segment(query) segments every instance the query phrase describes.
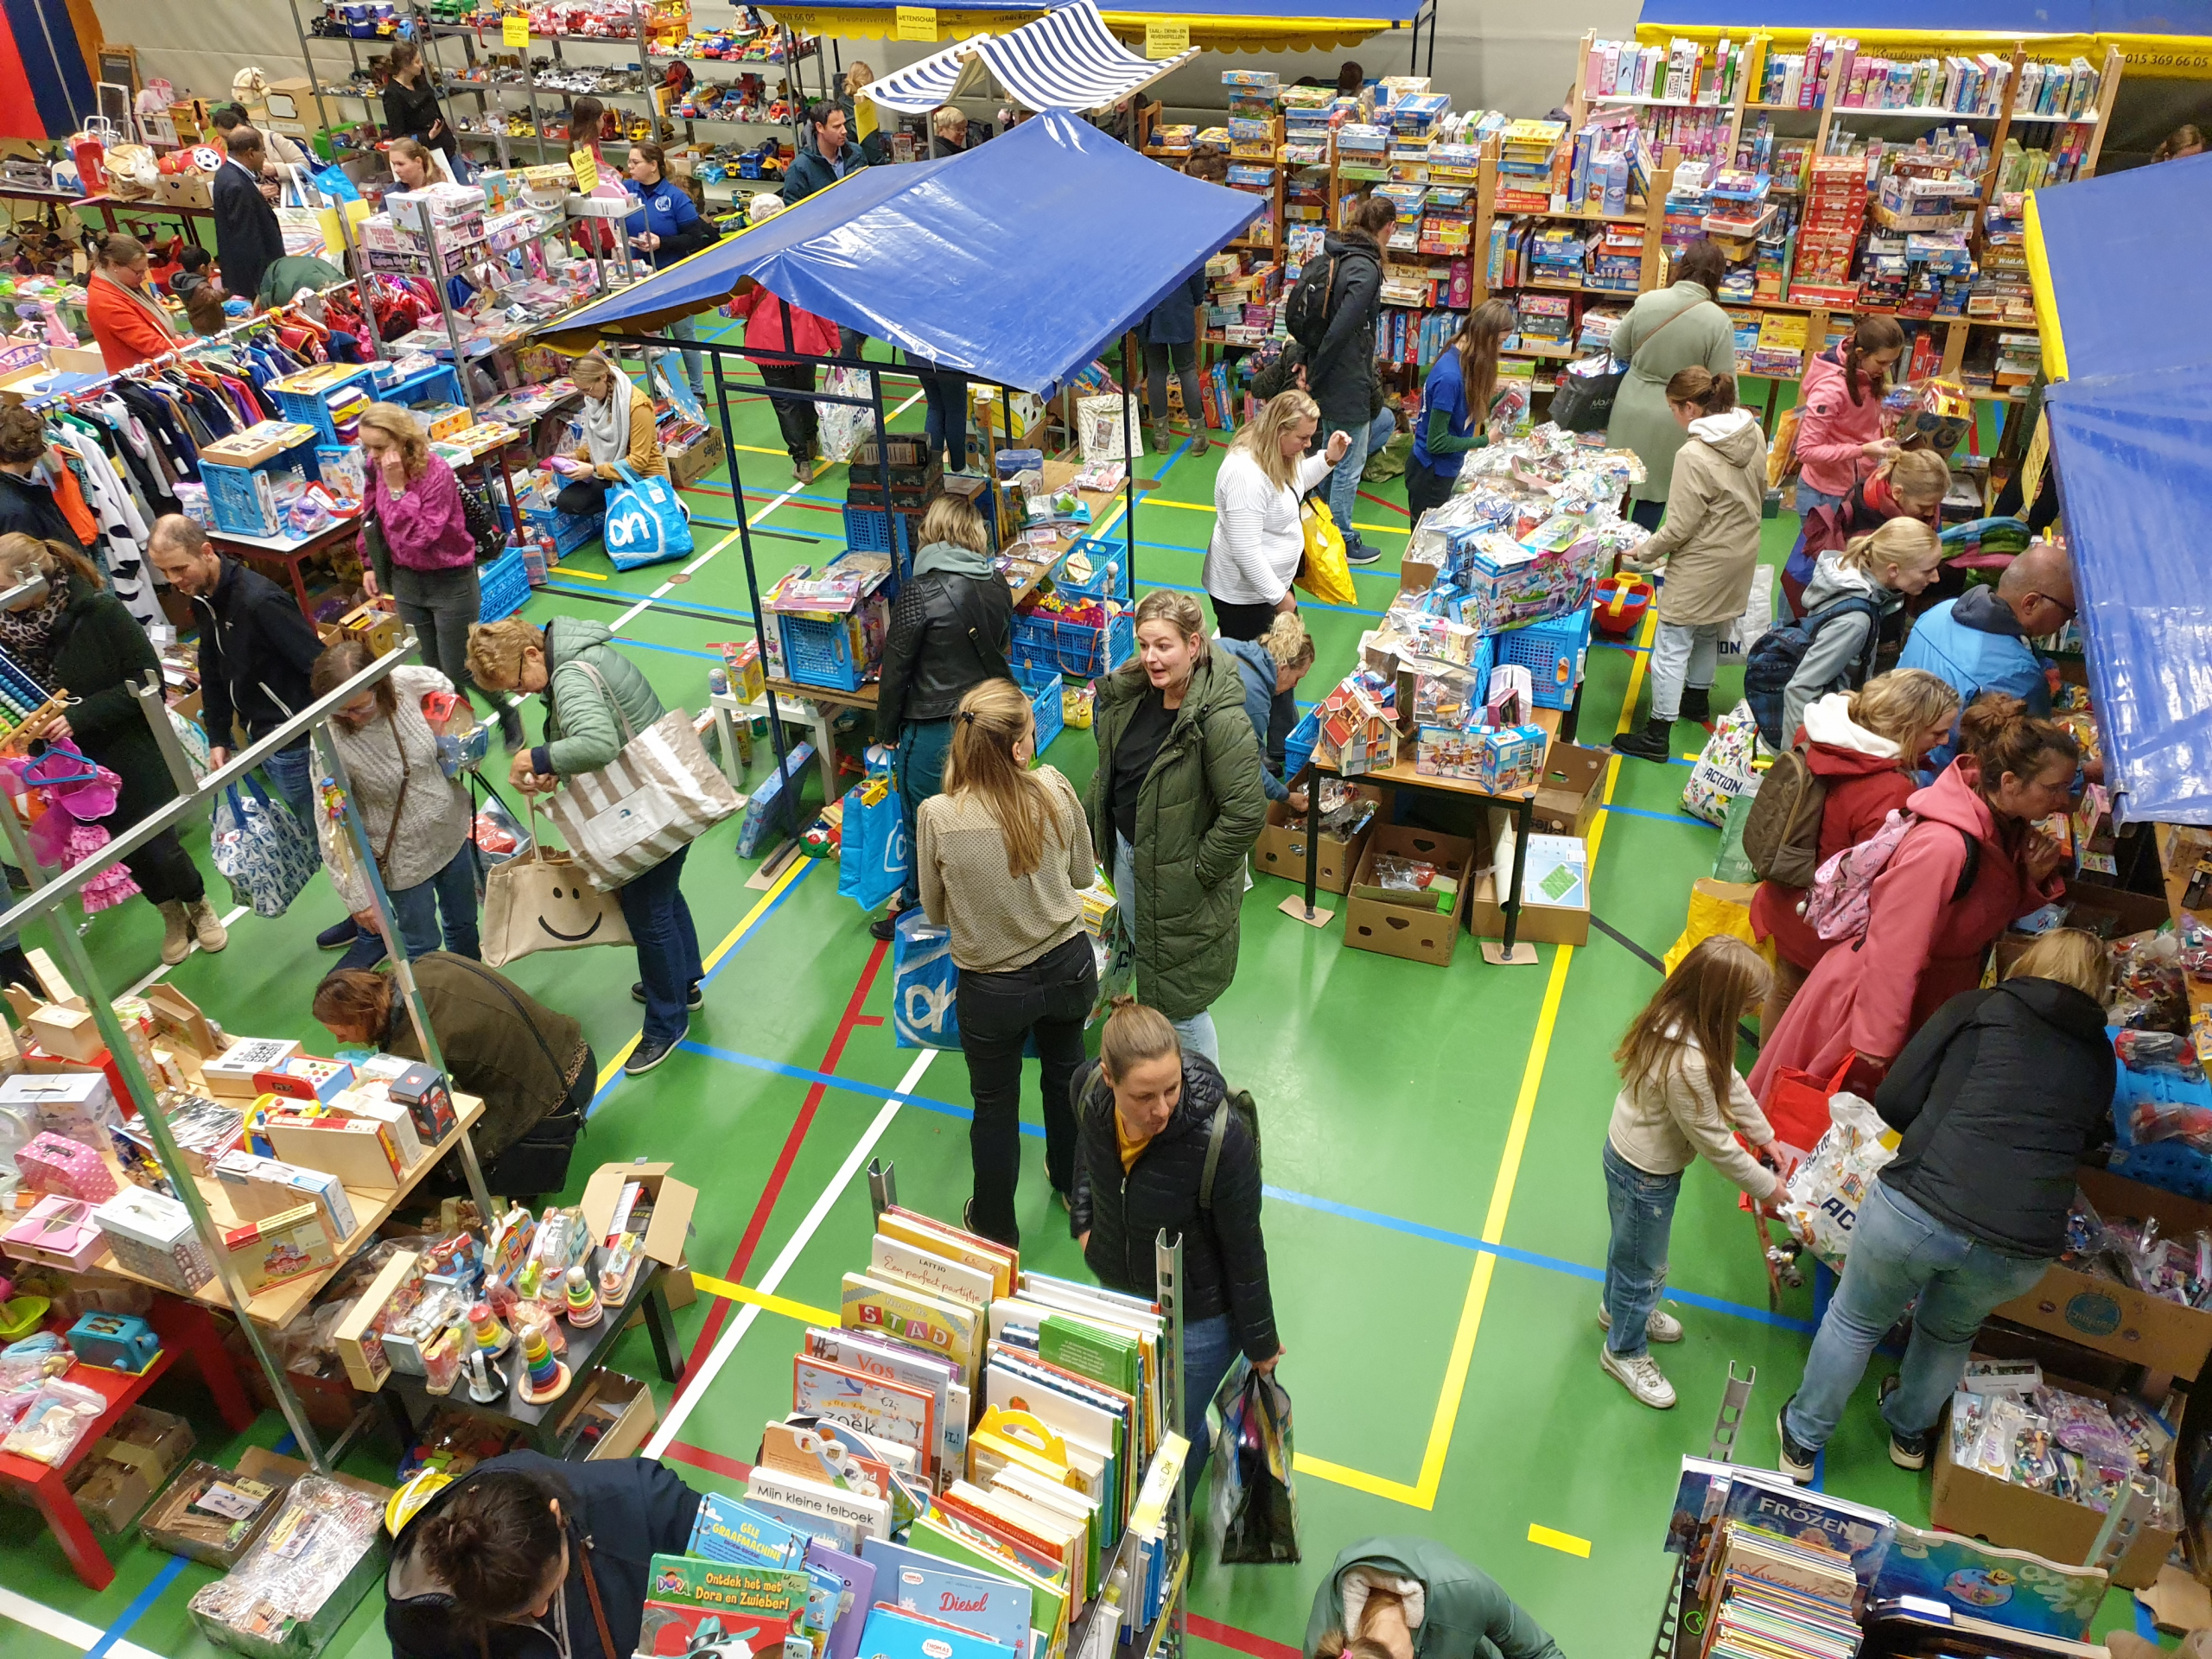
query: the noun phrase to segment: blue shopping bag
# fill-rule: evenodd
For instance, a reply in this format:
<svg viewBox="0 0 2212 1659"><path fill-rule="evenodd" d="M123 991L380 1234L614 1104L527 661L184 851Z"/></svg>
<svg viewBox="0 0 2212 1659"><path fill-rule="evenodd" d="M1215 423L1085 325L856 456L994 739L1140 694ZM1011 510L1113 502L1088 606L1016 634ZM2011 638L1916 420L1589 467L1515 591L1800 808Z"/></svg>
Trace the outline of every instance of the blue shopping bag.
<svg viewBox="0 0 2212 1659"><path fill-rule="evenodd" d="M695 550L688 515L670 481L664 477L640 475L625 461L616 467L620 481L607 493L602 536L607 556L617 569L626 570L689 555Z"/></svg>
<svg viewBox="0 0 2212 1659"><path fill-rule="evenodd" d="M872 775L849 791L843 802L840 858L839 893L855 899L864 910L873 910L885 904L905 886L912 861L899 798L888 774Z"/></svg>
<svg viewBox="0 0 2212 1659"><path fill-rule="evenodd" d="M957 1007L958 970L951 957L949 930L931 925L918 907L902 915L894 931L893 962L893 1031L897 1047L957 1050L960 1046Z"/></svg>

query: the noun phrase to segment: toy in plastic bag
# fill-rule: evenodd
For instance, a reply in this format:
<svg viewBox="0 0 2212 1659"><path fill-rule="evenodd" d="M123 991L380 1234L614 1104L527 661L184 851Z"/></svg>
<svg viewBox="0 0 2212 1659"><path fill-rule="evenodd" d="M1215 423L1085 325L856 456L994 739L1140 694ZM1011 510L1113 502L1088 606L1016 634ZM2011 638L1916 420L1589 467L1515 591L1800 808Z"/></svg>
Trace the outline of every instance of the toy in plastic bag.
<svg viewBox="0 0 2212 1659"><path fill-rule="evenodd" d="M55 1466L60 1466L109 1408L109 1400L98 1391L49 1376L40 1382L16 1411L0 1451Z"/></svg>
<svg viewBox="0 0 2212 1659"><path fill-rule="evenodd" d="M2183 971L2183 940L2173 932L2140 933L2115 942L2111 948L2113 984L2107 1014L2111 1023L2133 1030L2179 1033L2187 1030L2188 1001Z"/></svg>
<svg viewBox="0 0 2212 1659"><path fill-rule="evenodd" d="M1758 748L1758 729L1748 702L1741 702L1717 722L1682 791L1682 805L1688 813L1718 827L1723 823L1728 801L1750 786L1752 777L1751 765Z"/></svg>
<svg viewBox="0 0 2212 1659"><path fill-rule="evenodd" d="M2132 1071L2146 1074L2168 1073L2194 1081L2204 1077L2192 1046L2184 1035L2164 1030L2123 1029L2114 1036L2114 1051L2121 1065Z"/></svg>
<svg viewBox="0 0 2212 1659"><path fill-rule="evenodd" d="M860 404L824 402L817 404L819 453L827 462L849 461L854 453L873 434L874 410L865 402ZM867 399L870 397L870 383L865 371L833 367L828 373L821 391L831 397Z"/></svg>
<svg viewBox="0 0 2212 1659"><path fill-rule="evenodd" d="M2202 1105L2144 1098L2134 1102L2129 1114L2129 1133L2137 1143L2145 1144L2170 1140L2180 1141L2202 1151L2212 1152L2212 1109Z"/></svg>
<svg viewBox="0 0 2212 1659"><path fill-rule="evenodd" d="M1895 1156L1895 1147L1883 1138L1891 1134L1870 1103L1853 1094L1838 1092L1829 1101L1831 1124L1803 1164L1791 1175L1778 1212L1793 1236L1833 1268L1841 1270L1859 1205L1876 1175Z"/></svg>
<svg viewBox="0 0 2212 1659"><path fill-rule="evenodd" d="M1211 1458L1215 1472L1211 1520L1221 1541L1217 1559L1224 1563L1285 1564L1300 1561L1293 1466L1292 1403L1287 1390L1270 1375L1259 1372L1241 1355L1216 1393L1214 1403L1222 1424Z"/></svg>

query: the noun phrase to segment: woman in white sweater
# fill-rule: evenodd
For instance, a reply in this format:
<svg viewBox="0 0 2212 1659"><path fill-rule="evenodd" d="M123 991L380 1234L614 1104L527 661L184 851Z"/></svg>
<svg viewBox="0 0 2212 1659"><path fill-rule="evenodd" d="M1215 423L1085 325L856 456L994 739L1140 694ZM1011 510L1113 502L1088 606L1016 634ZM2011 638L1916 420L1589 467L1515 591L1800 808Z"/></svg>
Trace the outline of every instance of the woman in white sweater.
<svg viewBox="0 0 2212 1659"><path fill-rule="evenodd" d="M442 771L435 739L422 709L424 696L454 690L452 683L434 669L412 665L396 668L391 676L334 714L328 728L410 957L433 951L442 946L457 956L480 957L473 809L463 786ZM352 891L334 868L333 875L359 926L341 968L368 968L387 952L365 884ZM348 639L325 649L310 672L310 687L319 699L363 671L373 658L364 645Z"/></svg>
<svg viewBox="0 0 2212 1659"><path fill-rule="evenodd" d="M1307 392L1293 389L1275 396L1236 435L1217 473L1215 487L1217 520L1204 569L1204 582L1224 639L1256 641L1264 635L1276 613L1295 608L1292 586L1305 552L1299 503L1306 493L1325 480L1348 448L1348 435L1336 431L1323 451L1306 454L1319 426L1319 407Z"/></svg>

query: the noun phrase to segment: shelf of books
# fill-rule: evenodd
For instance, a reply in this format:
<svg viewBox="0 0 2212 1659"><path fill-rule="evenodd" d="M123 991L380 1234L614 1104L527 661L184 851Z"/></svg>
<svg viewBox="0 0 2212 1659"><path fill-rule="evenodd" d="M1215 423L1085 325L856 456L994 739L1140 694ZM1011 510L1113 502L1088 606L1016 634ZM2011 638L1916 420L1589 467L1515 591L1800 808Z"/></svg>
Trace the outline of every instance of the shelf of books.
<svg viewBox="0 0 2212 1659"><path fill-rule="evenodd" d="M1159 1302L1023 1271L1014 1249L885 1202L867 1261L843 1276L838 1322L807 1328L792 1358L791 1413L767 1423L742 1491L707 1495L685 1555L655 1557L642 1652L696 1652L710 1622L779 1620L826 1659L1065 1659L1179 1651L1185 1550L1179 1404L1179 1320L1173 1293L1179 1252L1165 1253Z"/></svg>

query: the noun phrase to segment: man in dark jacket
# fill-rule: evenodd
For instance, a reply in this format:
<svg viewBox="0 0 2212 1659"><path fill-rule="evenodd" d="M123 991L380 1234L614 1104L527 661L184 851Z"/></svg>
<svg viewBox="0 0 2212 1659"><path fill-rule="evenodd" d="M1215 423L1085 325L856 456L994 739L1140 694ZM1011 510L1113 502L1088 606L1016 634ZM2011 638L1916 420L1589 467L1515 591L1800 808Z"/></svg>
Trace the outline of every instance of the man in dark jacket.
<svg viewBox="0 0 2212 1659"><path fill-rule="evenodd" d="M528 1450L489 1459L435 1495L400 1527L387 1573L385 1624L393 1659L625 1659L641 1648L652 1556L684 1554L701 1505L701 1496L657 1460L636 1458L563 1463ZM454 1578L498 1576L520 1541L518 1530L495 1524L516 1504L552 1512L542 1604L495 1608L468 1605L450 1588ZM613 1650L601 1638L601 1618Z"/></svg>
<svg viewBox="0 0 2212 1659"><path fill-rule="evenodd" d="M849 139L845 113L837 103L826 99L816 103L807 111L809 143L800 145L779 193L787 206L795 205L867 163L860 146Z"/></svg>
<svg viewBox="0 0 2212 1659"><path fill-rule="evenodd" d="M272 207L262 193L260 177L266 164L264 141L257 129L241 125L230 134L228 157L215 175L211 194L221 276L225 288L233 295L257 296L266 269L285 253L281 227Z"/></svg>
<svg viewBox="0 0 2212 1659"><path fill-rule="evenodd" d="M218 767L227 760L234 725L243 724L250 741L258 741L315 702L308 677L322 645L292 595L264 576L215 552L201 526L184 515L170 514L156 520L148 554L169 584L189 599L199 623L203 724L208 736L210 762ZM312 755L305 735L264 761L264 772L303 824L313 823Z"/></svg>
<svg viewBox="0 0 2212 1659"><path fill-rule="evenodd" d="M1185 1466L1188 1491L1198 1491L1210 1448L1205 1409L1239 1351L1259 1370L1271 1371L1282 1351L1274 1325L1261 1216L1262 1186L1258 1147L1228 1099L1223 1076L1203 1054L1172 1049L1158 1058L1129 1065L1117 1079L1096 1064L1077 1072L1070 1088L1077 1122L1076 1164L1070 1200L1071 1229L1092 1271L1108 1288L1150 1299L1157 1292L1154 1243L1160 1231L1182 1237L1183 1431L1192 1447Z"/></svg>
<svg viewBox="0 0 2212 1659"><path fill-rule="evenodd" d="M1844 1273L1815 1339L1800 1389L1781 1413L1781 1471L1801 1483L1812 1478L1814 1459L1835 1427L1877 1343L1908 1306L1917 1305L1897 1386L1882 1399L1893 1463L1910 1470L1924 1466L1929 1433L1957 1384L1980 1324L1993 1311L2032 1289L2065 1247L2076 1170L2086 1152L2111 1136L2116 1061L2104 1027L2109 971L2103 944L2084 931L2060 929L2042 936L1993 989L1967 991L1944 1003L1899 1053L1874 1096L1875 1111L1903 1136L1896 1157L1868 1190L1853 1221Z"/></svg>
<svg viewBox="0 0 2212 1659"><path fill-rule="evenodd" d="M1332 476L1328 502L1353 564L1374 563L1381 553L1365 543L1352 525L1358 483L1369 451L1387 442L1395 429L1395 418L1383 405L1376 359L1376 327L1380 309L1382 246L1396 219L1395 204L1376 195L1355 207L1351 228L1325 235L1322 258L1328 263L1331 285L1325 333L1307 356L1307 384L1321 410L1317 444L1342 429L1351 442Z"/></svg>

